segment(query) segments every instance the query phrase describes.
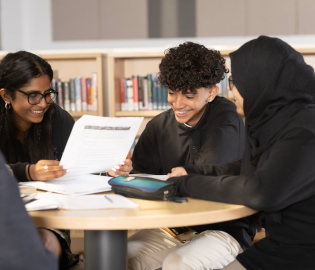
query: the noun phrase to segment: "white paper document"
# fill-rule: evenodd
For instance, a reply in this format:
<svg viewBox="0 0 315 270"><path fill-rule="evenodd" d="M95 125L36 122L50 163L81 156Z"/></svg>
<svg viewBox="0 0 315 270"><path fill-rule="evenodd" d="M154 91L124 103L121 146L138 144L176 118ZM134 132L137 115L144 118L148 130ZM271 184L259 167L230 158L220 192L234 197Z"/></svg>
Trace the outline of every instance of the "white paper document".
<svg viewBox="0 0 315 270"><path fill-rule="evenodd" d="M97 175L81 175L83 176L78 176L68 180L61 180L35 181L23 182L23 185L31 186L39 189L58 193L76 196L90 194L107 191L111 190L111 186L107 183L112 177L101 176Z"/></svg>
<svg viewBox="0 0 315 270"><path fill-rule="evenodd" d="M38 193L35 200L25 205L27 211L45 210L52 209L78 210L103 209L128 208L136 208L140 205L134 203L130 200L120 195L115 194L105 195L90 195L77 197L51 193L47 192L48 193Z"/></svg>
<svg viewBox="0 0 315 270"><path fill-rule="evenodd" d="M59 180L68 179L74 176L79 175L98 172L109 171L120 162L125 160L135 138L138 130L143 120L143 117L131 117L115 118L84 115L75 123L60 162L65 168L70 170L66 175L57 179Z"/></svg>

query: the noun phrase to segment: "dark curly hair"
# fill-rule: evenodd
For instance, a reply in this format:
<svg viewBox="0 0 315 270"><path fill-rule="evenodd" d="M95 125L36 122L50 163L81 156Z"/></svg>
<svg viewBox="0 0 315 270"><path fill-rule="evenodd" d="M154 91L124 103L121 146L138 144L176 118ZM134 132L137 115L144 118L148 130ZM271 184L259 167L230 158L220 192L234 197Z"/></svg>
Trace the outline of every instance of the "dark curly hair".
<svg viewBox="0 0 315 270"><path fill-rule="evenodd" d="M159 66L160 71L159 76L160 83L165 87L173 91L183 91L183 93L191 92L196 93L196 89L203 87L205 88L209 88L215 85L221 81L229 71L225 66L225 60L221 55L219 51L208 49L204 46L193 42L186 42L176 47L171 48L165 51L165 56L162 60Z"/></svg>

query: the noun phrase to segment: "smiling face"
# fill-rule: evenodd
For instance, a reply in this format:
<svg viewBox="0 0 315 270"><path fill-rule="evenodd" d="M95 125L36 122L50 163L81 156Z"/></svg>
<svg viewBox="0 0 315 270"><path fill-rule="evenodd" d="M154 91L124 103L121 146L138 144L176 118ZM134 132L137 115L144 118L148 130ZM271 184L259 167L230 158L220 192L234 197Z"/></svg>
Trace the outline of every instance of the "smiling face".
<svg viewBox="0 0 315 270"><path fill-rule="evenodd" d="M200 88L196 89L197 93L188 92L183 94L182 91L176 91L168 90L168 101L172 108L174 112L177 122L182 123L186 123L187 125L194 126L197 124L203 114L210 99L212 101L215 97L219 90L216 86L209 89L204 88Z"/></svg>
<svg viewBox="0 0 315 270"><path fill-rule="evenodd" d="M50 105L46 103L44 97L39 104L33 105L29 104L27 95L17 91L15 91L15 98L13 99L6 93L4 89L1 89L1 95L5 102L10 104L14 121L17 128L22 131L25 131L29 129L33 123L38 123L42 122L45 113ZM21 91L28 93L34 92L43 94L51 88L49 76L43 75L37 78L34 78L26 85L20 88Z"/></svg>

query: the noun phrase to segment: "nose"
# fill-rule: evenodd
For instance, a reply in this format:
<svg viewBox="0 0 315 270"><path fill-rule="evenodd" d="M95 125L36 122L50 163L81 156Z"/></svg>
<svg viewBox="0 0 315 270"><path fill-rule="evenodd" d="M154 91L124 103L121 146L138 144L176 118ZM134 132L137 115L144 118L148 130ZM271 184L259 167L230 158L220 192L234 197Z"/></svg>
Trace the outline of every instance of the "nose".
<svg viewBox="0 0 315 270"><path fill-rule="evenodd" d="M41 101L36 105L39 105L41 107L46 107L47 105L47 103L44 96Z"/></svg>
<svg viewBox="0 0 315 270"><path fill-rule="evenodd" d="M168 102L172 104L174 107L178 109L179 108L185 107L184 101L183 97L184 99L183 95L182 95L178 93L174 93L173 95L168 94Z"/></svg>

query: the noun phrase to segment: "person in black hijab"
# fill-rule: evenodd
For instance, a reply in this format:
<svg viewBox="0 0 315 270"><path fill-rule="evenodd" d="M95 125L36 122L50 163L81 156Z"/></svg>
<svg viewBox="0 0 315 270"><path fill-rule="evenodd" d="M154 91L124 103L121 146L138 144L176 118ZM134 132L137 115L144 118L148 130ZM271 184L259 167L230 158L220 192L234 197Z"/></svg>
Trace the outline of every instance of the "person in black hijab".
<svg viewBox="0 0 315 270"><path fill-rule="evenodd" d="M19 191L15 180L5 165L4 158L0 152L0 235L0 269L11 270L58 270L58 261L56 256L45 248L37 231L31 219L26 211L23 203L20 197Z"/></svg>
<svg viewBox="0 0 315 270"><path fill-rule="evenodd" d="M234 163L219 165L212 164L201 166L189 166L185 168L175 168L169 176L189 175L167 180L175 182L181 195L203 199L235 204L241 204L260 211L256 215L251 217L251 226L258 228L264 225L267 237L258 242L241 254L237 256L236 260L223 269L269 269L287 269L315 269L315 168L314 164L315 156L315 77L313 68L305 63L302 55L280 39L261 36L243 45L236 51L230 54L232 67L232 81L230 78L230 87L235 97L243 107L246 119L245 123L247 140L243 159ZM202 176L195 173L207 175Z"/></svg>

